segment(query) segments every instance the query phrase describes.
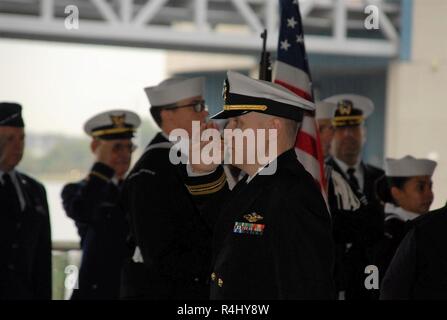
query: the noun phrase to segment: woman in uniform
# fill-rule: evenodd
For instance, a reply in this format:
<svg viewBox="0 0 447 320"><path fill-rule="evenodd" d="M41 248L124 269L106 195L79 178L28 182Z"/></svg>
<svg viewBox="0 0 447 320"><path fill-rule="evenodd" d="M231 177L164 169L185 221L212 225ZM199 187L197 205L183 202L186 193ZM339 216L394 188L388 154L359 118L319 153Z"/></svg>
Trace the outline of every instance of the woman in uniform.
<svg viewBox="0 0 447 320"><path fill-rule="evenodd" d="M378 182L377 191L379 197L385 205L385 219L384 238L379 247L378 254L378 263L380 274L384 275L400 243L409 229L412 220L428 212L433 201L434 197L432 190L432 176L436 166L437 162L427 159L417 159L411 156L405 156L404 158L398 159L386 158L386 176Z"/></svg>

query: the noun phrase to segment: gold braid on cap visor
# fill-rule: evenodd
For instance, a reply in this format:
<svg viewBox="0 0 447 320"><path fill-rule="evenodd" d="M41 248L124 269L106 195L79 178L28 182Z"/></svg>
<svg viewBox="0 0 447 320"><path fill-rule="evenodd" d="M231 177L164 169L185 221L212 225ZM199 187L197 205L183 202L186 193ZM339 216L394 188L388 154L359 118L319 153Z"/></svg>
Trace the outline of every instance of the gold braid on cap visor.
<svg viewBox="0 0 447 320"><path fill-rule="evenodd" d="M237 110L258 111L264 111L268 109L269 108L265 105L224 105L223 109L226 111Z"/></svg>
<svg viewBox="0 0 447 320"><path fill-rule="evenodd" d="M337 127L349 125L359 125L364 121L364 117L360 115L358 116L344 116L340 117L336 116L333 120L332 123L334 127Z"/></svg>
<svg viewBox="0 0 447 320"><path fill-rule="evenodd" d="M133 128L109 128L111 129L107 129L94 131L90 134L94 137L96 137L104 135L112 134L116 134L128 132L135 132L135 129Z"/></svg>

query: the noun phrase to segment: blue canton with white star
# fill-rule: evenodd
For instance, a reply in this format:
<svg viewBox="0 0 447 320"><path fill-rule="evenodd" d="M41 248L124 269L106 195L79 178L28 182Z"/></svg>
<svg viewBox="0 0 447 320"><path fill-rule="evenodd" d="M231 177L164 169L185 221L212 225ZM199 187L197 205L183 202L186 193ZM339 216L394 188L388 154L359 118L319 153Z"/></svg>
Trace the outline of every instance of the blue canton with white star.
<svg viewBox="0 0 447 320"><path fill-rule="evenodd" d="M299 0L280 0L281 21L278 46L277 59L282 62L286 63L302 70L309 74L309 69L304 44L303 30L301 17L299 11Z"/></svg>

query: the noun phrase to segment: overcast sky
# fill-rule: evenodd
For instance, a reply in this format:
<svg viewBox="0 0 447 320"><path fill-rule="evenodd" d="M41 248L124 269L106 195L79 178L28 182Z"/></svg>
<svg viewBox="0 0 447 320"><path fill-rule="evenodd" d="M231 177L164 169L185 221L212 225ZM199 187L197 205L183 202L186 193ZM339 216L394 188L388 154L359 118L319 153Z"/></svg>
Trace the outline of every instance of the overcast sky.
<svg viewBox="0 0 447 320"><path fill-rule="evenodd" d="M164 51L158 50L115 47L110 46L71 44L36 41L0 39L0 101L17 101L23 105L27 132L48 132L81 135L84 121L96 113L107 109L122 108L133 110L145 118L149 118L148 109L149 105L142 87L158 84L165 76L166 72Z"/></svg>

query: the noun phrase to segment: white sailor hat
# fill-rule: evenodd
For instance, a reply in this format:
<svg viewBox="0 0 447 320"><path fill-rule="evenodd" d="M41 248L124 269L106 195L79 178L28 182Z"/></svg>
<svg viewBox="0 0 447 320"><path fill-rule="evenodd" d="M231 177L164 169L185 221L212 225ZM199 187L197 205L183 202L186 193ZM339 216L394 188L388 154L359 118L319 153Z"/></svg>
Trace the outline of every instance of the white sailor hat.
<svg viewBox="0 0 447 320"><path fill-rule="evenodd" d="M338 127L357 126L361 124L371 115L374 110L374 105L370 98L354 94L340 94L325 99L323 100L327 102L331 102L336 104L336 108L333 119L333 126Z"/></svg>
<svg viewBox="0 0 447 320"><path fill-rule="evenodd" d="M335 103L324 101L320 101L316 102L316 119L319 120L328 119L332 119L334 116L336 105Z"/></svg>
<svg viewBox="0 0 447 320"><path fill-rule="evenodd" d="M188 79L184 78L170 78L162 81L159 85L145 88L144 89L152 108L167 108L174 107L176 102L198 96L204 96L204 89L205 81L204 77L197 77Z"/></svg>
<svg viewBox="0 0 447 320"><path fill-rule="evenodd" d="M402 177L425 176L432 176L436 167L437 163L435 161L427 159L417 159L411 156L405 156L404 158L398 159L387 158L385 161L385 166L386 176L391 177Z"/></svg>
<svg viewBox="0 0 447 320"><path fill-rule="evenodd" d="M121 139L129 139L133 137L134 133L141 123L139 116L133 112L125 110L112 110L100 113L87 120L84 126L84 131L90 136L106 140Z"/></svg>
<svg viewBox="0 0 447 320"><path fill-rule="evenodd" d="M242 74L228 70L223 91L224 105L223 110L212 117L214 119L224 119L238 116L253 111L273 115L298 121L301 121L304 110L312 111L316 109L313 103L298 96L287 89L277 84L261 80L256 80Z"/></svg>

